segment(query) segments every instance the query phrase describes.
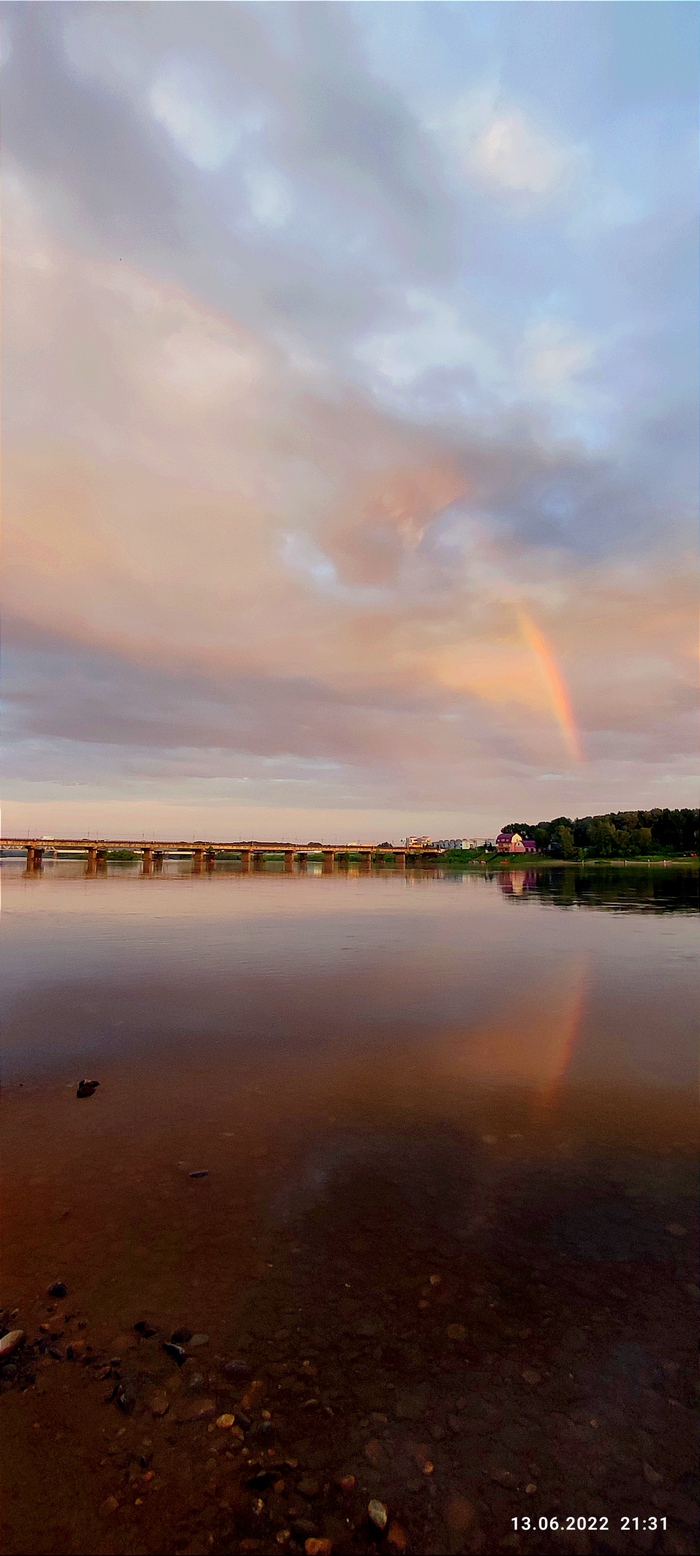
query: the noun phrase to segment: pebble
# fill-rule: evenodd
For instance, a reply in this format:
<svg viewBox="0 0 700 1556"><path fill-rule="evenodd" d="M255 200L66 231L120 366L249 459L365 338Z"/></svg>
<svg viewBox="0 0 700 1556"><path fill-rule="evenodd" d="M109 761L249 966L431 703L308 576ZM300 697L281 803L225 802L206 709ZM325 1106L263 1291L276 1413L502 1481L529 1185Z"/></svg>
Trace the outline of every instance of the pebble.
<svg viewBox="0 0 700 1556"><path fill-rule="evenodd" d="M235 1416L229 1413L225 1413L216 1418L216 1426L222 1430L230 1430L235 1424Z"/></svg>
<svg viewBox="0 0 700 1556"><path fill-rule="evenodd" d="M456 1532L463 1533L469 1528L474 1516L474 1509L472 1505L466 1498L454 1495L448 1503L445 1514L447 1524L449 1528Z"/></svg>
<svg viewBox="0 0 700 1556"><path fill-rule="evenodd" d="M175 1343L174 1342L163 1342L163 1349L179 1366L183 1365L186 1359L186 1353L182 1347Z"/></svg>
<svg viewBox="0 0 700 1556"><path fill-rule="evenodd" d="M396 1418L400 1420L415 1420L419 1418L422 1412L423 1402L419 1394L400 1390L396 1397L394 1409Z"/></svg>
<svg viewBox="0 0 700 1556"><path fill-rule="evenodd" d="M209 1418L216 1415L216 1404L214 1400L206 1398L199 1400L194 1400L185 1404L178 1413L178 1419L184 1422L190 1422Z"/></svg>
<svg viewBox="0 0 700 1556"><path fill-rule="evenodd" d="M189 1177L192 1179L203 1179L209 1175L208 1170L197 1170L189 1173Z"/></svg>
<svg viewBox="0 0 700 1556"><path fill-rule="evenodd" d="M515 1475L505 1470L496 1470L491 1473L491 1477L495 1482L504 1487L510 1488L515 1487L517 1483Z"/></svg>
<svg viewBox="0 0 700 1556"><path fill-rule="evenodd" d="M133 1386L127 1382L123 1382L118 1385L115 1396L115 1401L119 1409L125 1414L129 1415L133 1413L136 1403L136 1392Z"/></svg>
<svg viewBox="0 0 700 1556"><path fill-rule="evenodd" d="M398 1523L394 1521L389 1526L386 1537L388 1549L400 1556L407 1550L408 1544L407 1534L404 1530Z"/></svg>
<svg viewBox="0 0 700 1556"><path fill-rule="evenodd" d="M251 1366L243 1360L238 1358L234 1358L224 1364L223 1371L227 1376L245 1379L251 1376Z"/></svg>
<svg viewBox="0 0 700 1556"><path fill-rule="evenodd" d="M679 1223L673 1222L665 1226L666 1233L678 1238L687 1236L687 1229Z"/></svg>
<svg viewBox="0 0 700 1556"><path fill-rule="evenodd" d="M525 1382L533 1386L538 1385L541 1381L541 1374L532 1368L524 1368L522 1374L522 1376Z"/></svg>
<svg viewBox="0 0 700 1556"><path fill-rule="evenodd" d="M109 1496L101 1505L100 1511L104 1516L108 1516L118 1511L119 1505L117 1499L113 1496Z"/></svg>
<svg viewBox="0 0 700 1556"><path fill-rule="evenodd" d="M47 1295L55 1298L62 1299L66 1297L68 1293L66 1284L62 1281L59 1280L52 1283L47 1290Z"/></svg>
<svg viewBox="0 0 700 1556"><path fill-rule="evenodd" d="M179 1327L170 1336L171 1343L180 1346L188 1345L192 1338L192 1331L185 1327Z"/></svg>
<svg viewBox="0 0 700 1556"><path fill-rule="evenodd" d="M9 1332L0 1338L0 1360L3 1360L11 1355L18 1347L22 1345L25 1339L25 1332L20 1329L16 1329Z"/></svg>
<svg viewBox="0 0 700 1556"><path fill-rule="evenodd" d="M388 1511L385 1505L377 1499L370 1499L367 1510L370 1522L378 1529L383 1532L386 1527L388 1520Z"/></svg>
<svg viewBox="0 0 700 1556"><path fill-rule="evenodd" d="M188 1342L191 1348L205 1346L209 1344L210 1338L208 1334L202 1333L194 1333Z"/></svg>
<svg viewBox="0 0 700 1556"><path fill-rule="evenodd" d="M536 1493L537 1489L537 1485L533 1482L529 1482L525 1487L525 1495L532 1495Z"/></svg>
<svg viewBox="0 0 700 1556"><path fill-rule="evenodd" d="M356 1486L356 1477L350 1474L336 1476L335 1482L336 1486L343 1492L348 1493L354 1490Z"/></svg>
<svg viewBox="0 0 700 1556"><path fill-rule="evenodd" d="M309 1537L305 1543L305 1548L306 1556L332 1556L333 1545L330 1539L324 1538Z"/></svg>
<svg viewBox="0 0 700 1556"><path fill-rule="evenodd" d="M167 1393L163 1390L158 1390L151 1395L147 1402L148 1409L154 1417L162 1417L166 1415L170 1407L170 1402Z"/></svg>
<svg viewBox="0 0 700 1556"><path fill-rule="evenodd" d="M313 1499L318 1495L319 1489L319 1482L315 1477L309 1476L305 1476L298 1483L296 1488L300 1495L308 1499Z"/></svg>
<svg viewBox="0 0 700 1556"><path fill-rule="evenodd" d="M364 1456L375 1468L379 1465L384 1455L382 1444L378 1439L372 1439L366 1445L364 1449Z"/></svg>
<svg viewBox="0 0 700 1556"><path fill-rule="evenodd" d="M447 1337L456 1341L464 1341L466 1338L466 1329L464 1325L456 1323L447 1326Z"/></svg>
<svg viewBox="0 0 700 1556"><path fill-rule="evenodd" d="M142 1320L135 1322L133 1329L144 1338L151 1338L159 1331L146 1320Z"/></svg>

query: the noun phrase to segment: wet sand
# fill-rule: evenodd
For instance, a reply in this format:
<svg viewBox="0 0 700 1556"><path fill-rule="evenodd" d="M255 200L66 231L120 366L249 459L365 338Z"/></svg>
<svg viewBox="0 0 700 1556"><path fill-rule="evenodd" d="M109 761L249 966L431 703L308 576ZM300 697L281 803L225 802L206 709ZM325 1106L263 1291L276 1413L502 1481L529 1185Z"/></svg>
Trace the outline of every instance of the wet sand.
<svg viewBox="0 0 700 1556"><path fill-rule="evenodd" d="M183 1049L168 1043L176 1007L166 1009L157 1041L134 1053L126 1040L99 1052L94 1097L77 1100L74 1056L60 1049L52 1064L16 1060L4 1100L4 1325L26 1330L27 1341L0 1370L4 1484L3 1543L9 1553L323 1551L396 1552L697 1550L696 1382L693 1353L697 1329L696 1103L682 1073L650 1084L644 1043L632 1072L607 1033L608 1064L572 1065L572 1042L594 1005L588 962L569 958L559 992L544 1004L539 983L519 994L516 1007L486 1009L474 983L472 1024L443 1018L432 1031L385 1019L380 1036L338 1008L342 1044L224 1045L214 1040L216 995L202 978L203 1036ZM55 974L10 1016L10 1045L68 1019L67 992ZM115 989L98 969L86 997L105 1020ZM180 1358L162 1348L179 1329L192 1334ZM367 1517L371 1498L388 1510L383 1533ZM605 1048L597 1015L587 1051ZM47 1295L56 1280L66 1283L65 1299ZM122 944L118 969L134 968ZM74 981L72 1018L82 1020Z"/></svg>

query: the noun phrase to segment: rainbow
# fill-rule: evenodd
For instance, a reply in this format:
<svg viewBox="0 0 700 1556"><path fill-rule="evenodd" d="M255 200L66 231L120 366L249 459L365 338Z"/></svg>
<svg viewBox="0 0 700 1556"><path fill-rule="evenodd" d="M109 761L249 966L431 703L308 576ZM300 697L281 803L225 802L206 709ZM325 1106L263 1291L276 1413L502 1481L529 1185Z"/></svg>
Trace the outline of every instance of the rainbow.
<svg viewBox="0 0 700 1556"><path fill-rule="evenodd" d="M578 763L584 761L579 734L574 717L569 690L550 643L529 612L522 607L518 607L517 612L521 633L528 647L534 656L543 682L549 703L564 740L568 752L572 760Z"/></svg>

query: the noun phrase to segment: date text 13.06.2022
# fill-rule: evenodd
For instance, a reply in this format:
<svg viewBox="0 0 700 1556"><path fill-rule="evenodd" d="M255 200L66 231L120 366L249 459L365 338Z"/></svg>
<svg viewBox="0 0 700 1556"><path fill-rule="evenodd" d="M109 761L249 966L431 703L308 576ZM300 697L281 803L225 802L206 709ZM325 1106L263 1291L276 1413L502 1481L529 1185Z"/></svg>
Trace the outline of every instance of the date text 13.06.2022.
<svg viewBox="0 0 700 1556"><path fill-rule="evenodd" d="M610 1521L607 1516L543 1515L537 1518L527 1515L520 1517L511 1517L511 1522L515 1530L521 1532L571 1530L606 1531L610 1529ZM623 1515L619 1519L621 1532L629 1532L667 1530L667 1516L650 1515L646 1516L633 1515Z"/></svg>

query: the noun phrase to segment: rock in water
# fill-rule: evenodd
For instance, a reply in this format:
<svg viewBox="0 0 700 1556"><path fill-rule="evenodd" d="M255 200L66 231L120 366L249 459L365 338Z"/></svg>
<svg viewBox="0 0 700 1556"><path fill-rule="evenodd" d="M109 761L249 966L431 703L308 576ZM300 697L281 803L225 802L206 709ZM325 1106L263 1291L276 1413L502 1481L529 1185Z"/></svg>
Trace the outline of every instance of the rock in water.
<svg viewBox="0 0 700 1556"><path fill-rule="evenodd" d="M163 1342L163 1348L168 1355L181 1367L184 1363L186 1359L186 1353L180 1345L170 1342Z"/></svg>
<svg viewBox="0 0 700 1556"><path fill-rule="evenodd" d="M382 1502L377 1499L371 1499L368 1505L368 1516L370 1521L378 1530L383 1531L386 1527L388 1520L388 1512L386 1507Z"/></svg>
<svg viewBox="0 0 700 1556"><path fill-rule="evenodd" d="M25 1339L25 1332L18 1328L7 1333L0 1338L0 1360L4 1360L10 1356L13 1352L21 1346Z"/></svg>

